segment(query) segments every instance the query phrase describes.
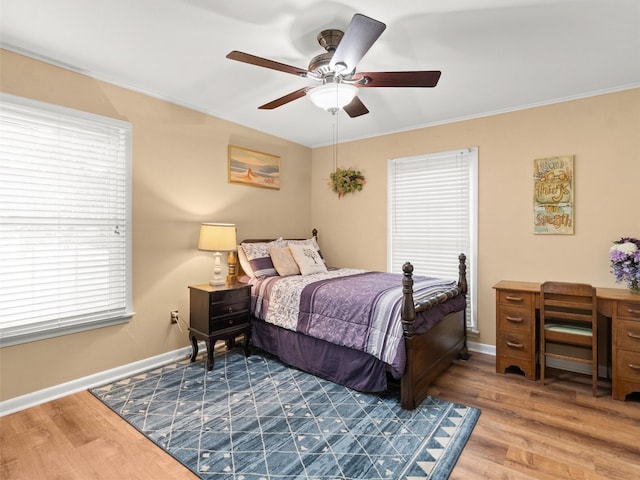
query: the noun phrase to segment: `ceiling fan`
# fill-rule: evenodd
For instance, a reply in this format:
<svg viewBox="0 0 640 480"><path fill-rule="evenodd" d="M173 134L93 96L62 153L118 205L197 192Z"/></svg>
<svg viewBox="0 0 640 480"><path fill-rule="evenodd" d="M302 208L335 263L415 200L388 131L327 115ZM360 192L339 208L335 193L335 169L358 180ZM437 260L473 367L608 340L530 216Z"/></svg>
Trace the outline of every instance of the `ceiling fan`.
<svg viewBox="0 0 640 480"><path fill-rule="evenodd" d="M317 37L320 44L327 52L312 58L307 70L238 51L231 51L226 58L307 78L321 82L319 86L304 87L263 105L258 109L274 109L307 95L316 105L329 111L334 114L341 108L352 118L369 113L368 109L357 96L358 88L385 87L435 87L442 73L438 71L355 72L357 65L386 28L385 24L361 14L355 14L345 32L334 29L323 30Z"/></svg>

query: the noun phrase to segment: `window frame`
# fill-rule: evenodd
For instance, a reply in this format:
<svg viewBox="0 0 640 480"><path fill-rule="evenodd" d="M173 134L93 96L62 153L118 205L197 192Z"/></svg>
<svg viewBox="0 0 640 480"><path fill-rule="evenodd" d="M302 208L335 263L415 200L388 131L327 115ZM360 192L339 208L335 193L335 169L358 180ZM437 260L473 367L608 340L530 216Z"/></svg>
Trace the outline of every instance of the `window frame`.
<svg viewBox="0 0 640 480"><path fill-rule="evenodd" d="M134 314L132 307L132 161L132 127L129 122L31 99L0 92L0 105L10 105L39 112L45 115L64 117L68 122L77 122L94 126L98 125L110 129L115 129L123 139L122 152L124 166L123 171L125 184L124 194L119 197L124 200L124 224L125 236L123 249L124 255L123 267L119 271L123 279L124 291L118 312L110 315L104 311L98 316L95 312L88 314L73 315L52 320L39 320L8 326L4 325L0 315L0 347L15 345L129 322ZM112 278L111 270L104 277ZM34 118L38 114L34 112Z"/></svg>
<svg viewBox="0 0 640 480"><path fill-rule="evenodd" d="M465 155L469 162L468 169L469 181L468 190L469 240L468 251L460 251L466 255L468 290L467 331L474 334L479 334L477 318L477 288L478 216L478 146L460 149L389 159L387 167L388 188L387 201L387 270L391 272L396 270L397 259L394 259L394 242L393 238L394 228L394 204L395 174L394 170L400 161L412 162L450 157L454 159L459 155ZM458 265L455 258L450 258L451 266ZM424 275L429 275L429 272L415 272ZM398 259L402 262L412 259ZM449 262L448 258L444 260Z"/></svg>

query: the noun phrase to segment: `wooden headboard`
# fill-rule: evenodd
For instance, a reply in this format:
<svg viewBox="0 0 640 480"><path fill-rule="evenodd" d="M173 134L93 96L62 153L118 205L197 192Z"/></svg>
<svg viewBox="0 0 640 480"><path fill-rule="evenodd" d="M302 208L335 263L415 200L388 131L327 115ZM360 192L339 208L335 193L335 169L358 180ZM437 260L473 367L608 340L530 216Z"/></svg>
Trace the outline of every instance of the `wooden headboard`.
<svg viewBox="0 0 640 480"><path fill-rule="evenodd" d="M270 242L276 240L272 238L270 239L245 239L240 242L241 243L251 243ZM317 241L318 235L318 230L314 228L312 231L312 236L316 238ZM290 239L286 239L289 240L305 240L305 238L292 238Z"/></svg>

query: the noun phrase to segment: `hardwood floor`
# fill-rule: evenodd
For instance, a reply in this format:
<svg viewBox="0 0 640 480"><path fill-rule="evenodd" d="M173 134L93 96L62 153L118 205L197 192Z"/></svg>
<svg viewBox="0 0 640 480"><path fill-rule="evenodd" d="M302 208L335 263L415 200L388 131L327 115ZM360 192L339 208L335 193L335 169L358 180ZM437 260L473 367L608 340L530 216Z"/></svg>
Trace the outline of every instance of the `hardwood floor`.
<svg viewBox="0 0 640 480"><path fill-rule="evenodd" d="M450 478L455 479L640 479L640 402L637 398L623 402L612 400L607 389L602 388L600 398L592 397L589 377L583 377L583 383L561 379L544 386L517 376L495 374L495 357L475 353L470 361L454 364L435 382L430 391L433 396L481 408L482 414ZM87 392L82 392L0 418L0 477L4 480L25 479L154 479L193 480L197 477L135 430Z"/></svg>
<svg viewBox="0 0 640 480"><path fill-rule="evenodd" d="M609 387L600 389L598 397L592 397L591 377L562 372L552 372L545 386L515 374L501 375L495 373L495 357L475 353L469 362L461 362L449 368L435 383L429 391L432 396L481 408L481 416L450 478L455 479L577 479L628 480L640 478L640 402L636 399L621 402L612 400Z"/></svg>

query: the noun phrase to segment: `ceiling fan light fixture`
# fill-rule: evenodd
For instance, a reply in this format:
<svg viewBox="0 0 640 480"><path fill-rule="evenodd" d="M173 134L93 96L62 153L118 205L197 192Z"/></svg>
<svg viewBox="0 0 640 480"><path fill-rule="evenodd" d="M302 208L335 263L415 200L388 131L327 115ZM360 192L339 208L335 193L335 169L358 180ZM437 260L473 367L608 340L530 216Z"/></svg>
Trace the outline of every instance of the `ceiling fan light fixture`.
<svg viewBox="0 0 640 480"><path fill-rule="evenodd" d="M328 111L333 114L350 103L357 94L358 88L354 85L342 83L332 82L315 87L307 91L306 94L311 101L318 107Z"/></svg>

